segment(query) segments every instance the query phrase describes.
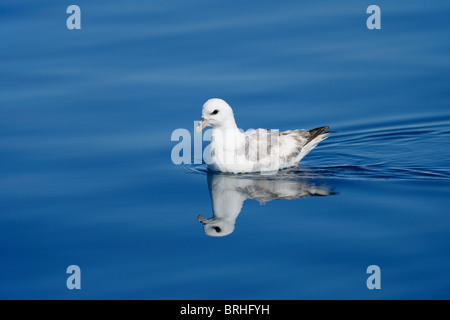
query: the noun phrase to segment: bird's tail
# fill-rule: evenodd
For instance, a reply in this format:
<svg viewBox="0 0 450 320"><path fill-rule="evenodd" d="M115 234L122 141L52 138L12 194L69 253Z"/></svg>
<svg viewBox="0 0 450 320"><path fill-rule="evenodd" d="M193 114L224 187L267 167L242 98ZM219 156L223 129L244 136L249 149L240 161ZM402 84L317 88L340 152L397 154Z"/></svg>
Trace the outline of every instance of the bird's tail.
<svg viewBox="0 0 450 320"><path fill-rule="evenodd" d="M297 163L304 157L322 141L327 138L328 134L332 132L331 131L327 131L329 128L329 126L322 126L324 127L315 128L307 131L311 134L307 137L307 141L306 142L301 149L300 153L298 154L293 163Z"/></svg>

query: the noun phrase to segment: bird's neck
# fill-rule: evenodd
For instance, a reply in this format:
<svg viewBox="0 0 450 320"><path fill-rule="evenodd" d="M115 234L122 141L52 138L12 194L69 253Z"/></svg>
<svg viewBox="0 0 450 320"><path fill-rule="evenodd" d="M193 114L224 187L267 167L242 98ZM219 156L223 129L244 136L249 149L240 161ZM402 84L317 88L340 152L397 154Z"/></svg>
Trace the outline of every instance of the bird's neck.
<svg viewBox="0 0 450 320"><path fill-rule="evenodd" d="M233 118L232 119L222 123L220 126L216 126L212 128L211 137L211 146L214 153L216 157L221 158L225 154L229 152L233 153L240 148L245 145L245 138L244 134L240 132Z"/></svg>
<svg viewBox="0 0 450 320"><path fill-rule="evenodd" d="M212 128L213 133L215 132L217 133L224 134L233 133L231 134L236 134L240 133L240 132L233 117L229 119L219 125Z"/></svg>

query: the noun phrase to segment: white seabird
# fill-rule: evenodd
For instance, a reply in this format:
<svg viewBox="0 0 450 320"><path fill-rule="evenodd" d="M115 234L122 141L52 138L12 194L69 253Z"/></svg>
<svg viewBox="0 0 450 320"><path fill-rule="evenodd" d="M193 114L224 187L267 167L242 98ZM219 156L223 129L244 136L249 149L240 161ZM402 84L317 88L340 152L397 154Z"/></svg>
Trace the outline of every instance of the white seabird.
<svg viewBox="0 0 450 320"><path fill-rule="evenodd" d="M212 128L211 136L210 157L207 162L210 170L214 171L232 173L271 172L294 166L316 146L327 137L329 127L325 126L309 130L301 129L285 131L281 132L277 130L265 129L250 130L246 132L239 130L236 124L232 108L223 100L214 98L207 101L203 106L201 119L196 128L197 134L208 126Z"/></svg>

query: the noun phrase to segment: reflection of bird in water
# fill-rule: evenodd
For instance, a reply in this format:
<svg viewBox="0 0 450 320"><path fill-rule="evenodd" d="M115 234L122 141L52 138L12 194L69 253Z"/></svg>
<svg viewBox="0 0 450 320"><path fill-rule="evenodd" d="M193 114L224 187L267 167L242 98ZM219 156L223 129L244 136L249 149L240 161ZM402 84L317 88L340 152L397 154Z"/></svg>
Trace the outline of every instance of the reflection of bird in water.
<svg viewBox="0 0 450 320"><path fill-rule="evenodd" d="M197 220L203 224L205 233L210 236L215 236L219 237L228 235L234 231L236 219L241 211L244 201L248 199L253 199L258 201L262 204L269 201L281 199L291 199L304 198L312 196L327 196L333 193L327 188L296 180L288 179L282 176L241 175L243 176L216 174L208 174L208 186L210 191L212 202L214 217L210 219L206 219L199 215Z"/></svg>

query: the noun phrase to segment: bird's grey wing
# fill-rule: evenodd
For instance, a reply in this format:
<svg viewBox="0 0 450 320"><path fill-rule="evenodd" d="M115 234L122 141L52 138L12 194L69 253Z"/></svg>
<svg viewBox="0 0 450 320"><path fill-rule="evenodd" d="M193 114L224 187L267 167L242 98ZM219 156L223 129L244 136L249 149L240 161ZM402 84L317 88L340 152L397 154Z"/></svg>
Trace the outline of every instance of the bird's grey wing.
<svg viewBox="0 0 450 320"><path fill-rule="evenodd" d="M274 148L279 148L279 140L280 134L278 130L264 129L255 129L257 130L252 130L245 133L245 155L248 160L256 162L263 162L267 160L272 156L274 151L278 151Z"/></svg>

